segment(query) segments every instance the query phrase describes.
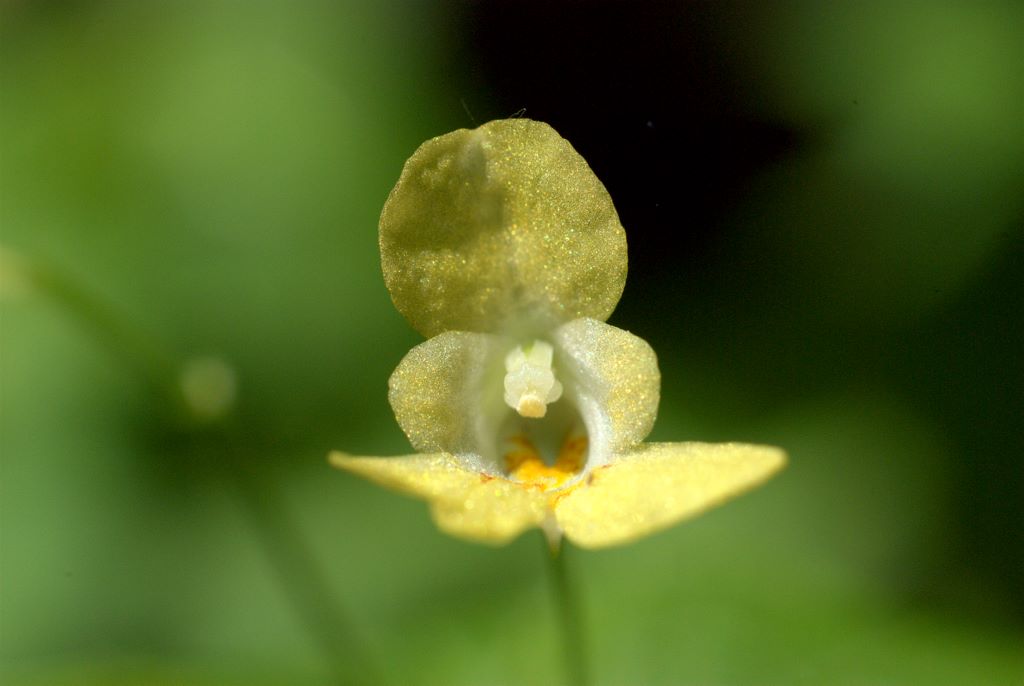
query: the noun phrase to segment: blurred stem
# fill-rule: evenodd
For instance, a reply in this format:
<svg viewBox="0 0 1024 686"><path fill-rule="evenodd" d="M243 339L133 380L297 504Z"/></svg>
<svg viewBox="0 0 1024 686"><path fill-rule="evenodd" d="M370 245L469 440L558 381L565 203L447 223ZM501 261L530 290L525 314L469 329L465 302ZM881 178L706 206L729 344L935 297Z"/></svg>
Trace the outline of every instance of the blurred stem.
<svg viewBox="0 0 1024 686"><path fill-rule="evenodd" d="M562 542L561 547L551 546L545 536L544 541L544 553L547 560L555 611L560 626L562 655L566 672L567 683L573 686L587 686L590 682L583 627L577 590L571 582L566 560L570 547L567 542Z"/></svg>
<svg viewBox="0 0 1024 686"><path fill-rule="evenodd" d="M301 531L278 492L234 447L237 443L224 433L218 432L222 439L211 443L218 451L211 462L218 467L252 524L255 533L293 609L331 663L338 684L378 684L380 679L357 632L348 620L328 580L304 539Z"/></svg>
<svg viewBox="0 0 1024 686"><path fill-rule="evenodd" d="M176 429L185 428L201 464L216 467L199 470L205 475L215 471L236 495L277 578L287 599L331 664L338 684L369 684L379 682L370 661L302 534L276 490L238 457L237 442L230 435L230 415L223 415L213 420L190 407L181 390L180 381L184 361L153 337L134 325L114 308L89 292L67 275L51 267L18 256L15 263L5 254L5 266L15 265L34 291L50 298L64 311L88 328L111 352L115 358L126 360L162 400Z"/></svg>
<svg viewBox="0 0 1024 686"><path fill-rule="evenodd" d="M22 258L31 284L40 294L50 298L61 308L89 330L117 357L126 360L149 385L155 391L166 399L175 413L179 414L183 411L182 400L177 384L177 378L180 368L175 357L153 337L131 324L112 307L89 292L67 275L49 266L35 261L27 262Z"/></svg>

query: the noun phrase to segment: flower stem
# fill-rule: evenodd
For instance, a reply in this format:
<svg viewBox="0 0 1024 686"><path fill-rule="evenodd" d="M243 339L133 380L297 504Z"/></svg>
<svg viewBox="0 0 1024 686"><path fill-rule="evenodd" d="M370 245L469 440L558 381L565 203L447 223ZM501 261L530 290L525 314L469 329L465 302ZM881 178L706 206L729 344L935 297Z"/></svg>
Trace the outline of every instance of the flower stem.
<svg viewBox="0 0 1024 686"><path fill-rule="evenodd" d="M156 394L166 413L167 420L177 429L188 431L187 445L197 458L196 463L216 468L197 470L198 474L218 478L235 495L240 508L251 521L255 535L293 610L322 649L335 675L334 684L378 683L379 676L331 589L328 581L284 502L273 488L245 465L239 457L239 442L233 438L231 416L227 414L212 419L189 405L180 385L185 364L182 359L127 319L113 307L84 288L75 280L57 269L11 254L1 247L6 266L16 266L20 272L17 276L33 291L54 301L58 307L89 329L114 356L129 363Z"/></svg>
<svg viewBox="0 0 1024 686"><path fill-rule="evenodd" d="M560 547L551 547L545 536L544 543L544 553L547 558L553 599L560 629L562 653L567 681L571 686L589 686L590 680L583 627L577 590L570 581L566 561L569 545L564 541Z"/></svg>
<svg viewBox="0 0 1024 686"><path fill-rule="evenodd" d="M219 452L211 457L227 488L232 491L240 508L246 514L287 599L313 641L318 644L332 668L337 686L352 684L361 686L381 683L380 674L371 660L358 632L348 619L323 570L281 495L258 471L246 467L242 450L238 449L225 428L223 440L210 446Z"/></svg>
<svg viewBox="0 0 1024 686"><path fill-rule="evenodd" d="M84 288L67 274L49 265L19 257L17 263L21 267L25 281L31 284L32 290L50 299L62 310L91 332L115 357L127 362L150 388L163 398L176 417L182 411L180 394L176 385L179 369L174 356L154 338L132 324L110 305Z"/></svg>

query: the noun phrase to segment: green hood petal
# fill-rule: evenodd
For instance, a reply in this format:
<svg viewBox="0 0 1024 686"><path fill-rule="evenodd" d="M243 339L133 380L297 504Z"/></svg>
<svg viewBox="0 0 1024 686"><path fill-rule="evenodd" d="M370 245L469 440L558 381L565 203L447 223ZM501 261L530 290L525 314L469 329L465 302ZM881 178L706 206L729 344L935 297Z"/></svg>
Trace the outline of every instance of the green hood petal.
<svg viewBox="0 0 1024 686"><path fill-rule="evenodd" d="M427 338L447 330L519 333L553 329L557 324L582 317L606 320L616 306L624 285L627 265L625 236L609 194L581 156L547 124L524 119L496 120L473 130L463 129L426 141L407 162L384 207L380 222L380 243L384 278L397 309Z"/></svg>

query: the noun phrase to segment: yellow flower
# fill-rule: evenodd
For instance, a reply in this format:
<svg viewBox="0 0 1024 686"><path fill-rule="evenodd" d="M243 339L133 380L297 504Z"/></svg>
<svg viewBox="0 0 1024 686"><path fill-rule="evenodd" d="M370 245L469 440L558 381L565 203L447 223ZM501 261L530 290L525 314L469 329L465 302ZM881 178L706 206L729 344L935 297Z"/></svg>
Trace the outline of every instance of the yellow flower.
<svg viewBox="0 0 1024 686"><path fill-rule="evenodd" d="M451 535L482 542L503 543L531 527L541 527L554 547L563 535L581 547L595 548L627 542L697 514L765 480L785 464L785 454L777 448L741 444L641 443L655 423L661 378L653 350L641 338L605 323L621 296L626 274L626 238L608 193L579 154L547 124L522 119L493 121L474 130L460 130L425 142L408 161L380 216L380 241L384 278L397 308L428 340L410 351L389 379L389 398L398 422L419 454L395 458L356 457L336 452L329 457L333 465L429 501L436 524Z"/></svg>

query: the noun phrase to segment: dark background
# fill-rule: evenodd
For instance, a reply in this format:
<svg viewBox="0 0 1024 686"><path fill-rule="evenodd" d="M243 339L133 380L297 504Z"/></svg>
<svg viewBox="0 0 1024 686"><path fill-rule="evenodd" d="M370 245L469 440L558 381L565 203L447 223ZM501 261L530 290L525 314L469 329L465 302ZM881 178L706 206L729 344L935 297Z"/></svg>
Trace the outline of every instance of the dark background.
<svg viewBox="0 0 1024 686"><path fill-rule="evenodd" d="M808 30L822 30L847 12L871 18L867 6L829 11L794 4L755 11L741 3L599 3L491 2L452 5L459 17L459 44L449 65L469 93L486 92L487 119L514 113L550 122L576 145L610 189L629 234L633 272L617 320L650 333L659 344L712 357L712 363L743 380L757 404L806 401L864 381L887 384L942 426L957 458L936 468L949 470L959 487L948 501L954 515L935 571L914 582L927 595L948 575L977 575L1004 590L1018 620L1024 615L1024 559L1024 463L1018 409L1024 406L1024 327L1019 323L1024 296L1020 155L1006 182L1005 213L986 230L976 217L989 198L965 197L955 216L939 216L952 201L942 198L963 179L952 140L946 150L927 149L932 140L904 140L900 160L867 159L879 167L929 156L945 162L941 180L910 177L899 183L842 174L842 157L831 149L846 130L882 107L869 80L919 65L887 64L883 73L831 84L839 96L832 112L808 114L809 122L782 115L765 96L764 66L753 62L782 37L772 34L788 12L805 11ZM801 184L812 187L796 208L760 207L750 200L772 171L820 156L817 179L802 174L775 191ZM991 240L984 266L954 293L937 263L954 240L972 241ZM905 102L922 121L951 137L967 126L939 102ZM878 231L904 232L887 255L857 256ZM921 27L902 26L896 9L889 32L905 34L908 61L918 56ZM863 34L862 55L846 55L855 65L895 37ZM968 85L951 80L922 84L938 100ZM792 241L801 241L799 260L823 266L793 265ZM1016 521L1017 539L1009 546L1003 527ZM997 163L981 150L974 151L980 165ZM918 7L923 17L955 10ZM1021 152L1020 126L1008 144ZM829 75L828 53L815 68ZM815 275L793 274L793 268L813 269ZM859 34L856 23L837 30ZM921 276L906 272L914 269L935 271ZM970 34L969 24L952 33Z"/></svg>

